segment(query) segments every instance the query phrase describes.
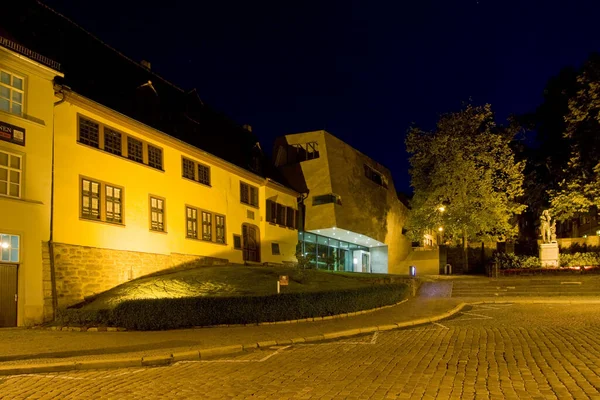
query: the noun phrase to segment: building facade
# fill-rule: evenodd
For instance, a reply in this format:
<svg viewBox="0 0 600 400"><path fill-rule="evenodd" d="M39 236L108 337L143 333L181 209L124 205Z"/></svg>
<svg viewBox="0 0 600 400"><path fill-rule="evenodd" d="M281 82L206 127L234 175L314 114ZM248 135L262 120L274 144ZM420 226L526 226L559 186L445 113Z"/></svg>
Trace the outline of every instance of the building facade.
<svg viewBox="0 0 600 400"><path fill-rule="evenodd" d="M11 41L0 37L0 203L0 327L37 324L53 318L57 309L66 307L132 279L168 269L227 264L281 265L294 262L297 243L298 193L276 181L218 157L79 94L57 82L59 65ZM276 223L268 221L272 203L283 217Z"/></svg>
<svg viewBox="0 0 600 400"><path fill-rule="evenodd" d="M0 37L0 326L28 325L41 320L44 306L44 293L51 288L42 282L51 280L49 276L42 276L43 254L47 254L47 248L43 248L43 243L49 241L51 206L51 164L54 102L58 100L53 89L53 78L61 75L57 64L12 42Z"/></svg>
<svg viewBox="0 0 600 400"><path fill-rule="evenodd" d="M305 255L314 254L314 263L319 267L344 271L390 273L408 273L400 266L411 250L411 241L403 234L403 227L409 210L399 199L389 170L329 133L323 130L287 135L276 140L274 148L274 162L291 186L297 191L305 194L303 224L300 233L300 249Z"/></svg>

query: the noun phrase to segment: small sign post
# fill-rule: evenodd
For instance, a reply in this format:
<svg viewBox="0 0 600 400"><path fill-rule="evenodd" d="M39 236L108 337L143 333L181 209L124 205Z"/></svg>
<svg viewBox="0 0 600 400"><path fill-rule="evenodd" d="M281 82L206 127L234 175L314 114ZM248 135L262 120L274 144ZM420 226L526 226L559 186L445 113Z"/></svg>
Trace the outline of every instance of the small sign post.
<svg viewBox="0 0 600 400"><path fill-rule="evenodd" d="M280 294L280 290L281 286L288 286L289 284L289 277L285 275L281 275L280 277L279 275L279 279L277 282L277 293Z"/></svg>

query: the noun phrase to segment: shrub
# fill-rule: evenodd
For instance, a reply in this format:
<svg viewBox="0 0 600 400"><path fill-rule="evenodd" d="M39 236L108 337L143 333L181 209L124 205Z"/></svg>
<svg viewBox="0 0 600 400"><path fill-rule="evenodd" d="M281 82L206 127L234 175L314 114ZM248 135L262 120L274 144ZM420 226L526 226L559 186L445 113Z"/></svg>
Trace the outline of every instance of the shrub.
<svg viewBox="0 0 600 400"><path fill-rule="evenodd" d="M111 325L112 319L112 310L102 309L79 309L71 308L69 309L61 309L57 310L57 315L56 322L61 325L74 326L104 326Z"/></svg>
<svg viewBox="0 0 600 400"><path fill-rule="evenodd" d="M397 303L407 296L407 284L387 284L347 290L320 292L286 293L278 295L246 297L201 297L166 299L132 300L120 303L113 311L113 324L129 329L142 330L160 330L224 324L246 324L326 316L353 312Z"/></svg>
<svg viewBox="0 0 600 400"><path fill-rule="evenodd" d="M528 269L535 268L541 268L541 262L539 258L534 256L519 256L512 253L495 253L493 260L493 262L497 263L500 269L504 270L507 269L519 269L524 268Z"/></svg>
<svg viewBox="0 0 600 400"><path fill-rule="evenodd" d="M562 253L559 255L560 265L562 267L589 266L596 266L600 265L600 254L593 252L587 252L585 253L563 254Z"/></svg>

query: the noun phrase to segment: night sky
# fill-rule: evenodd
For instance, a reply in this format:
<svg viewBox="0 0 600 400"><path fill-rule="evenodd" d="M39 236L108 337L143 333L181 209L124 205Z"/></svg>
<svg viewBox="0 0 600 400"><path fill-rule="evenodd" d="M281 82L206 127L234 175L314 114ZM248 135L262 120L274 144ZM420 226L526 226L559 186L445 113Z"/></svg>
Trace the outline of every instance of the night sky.
<svg viewBox="0 0 600 400"><path fill-rule="evenodd" d="M439 114L459 109L463 102L471 100L475 104L491 103L501 122L510 114L532 111L541 101L546 80L567 65L580 66L591 52L600 50L600 1L458 0L332 1L171 1L159 2L120 0L85 1L45 0L46 4L73 20L108 44L137 61L144 59L151 62L152 70L184 89L197 88L202 99L240 124L249 123L269 153L275 136L324 128L392 170L397 190L410 192L408 164L403 142L406 131L413 122L424 128L433 128Z"/></svg>

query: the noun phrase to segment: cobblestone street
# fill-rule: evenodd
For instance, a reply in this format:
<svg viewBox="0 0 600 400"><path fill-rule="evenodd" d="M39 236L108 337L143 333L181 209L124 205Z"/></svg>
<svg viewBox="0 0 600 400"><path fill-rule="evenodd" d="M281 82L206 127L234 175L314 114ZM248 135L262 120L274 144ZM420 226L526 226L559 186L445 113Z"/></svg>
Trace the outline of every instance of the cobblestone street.
<svg viewBox="0 0 600 400"><path fill-rule="evenodd" d="M361 399L408 398L439 398L542 399L589 398L600 399L600 308L596 305L480 305L464 311L452 319L416 328L383 332L332 342L286 346L250 352L222 359L192 362L182 362L166 367L56 373L0 377L0 399L44 398L143 399L166 398L280 398L313 399L352 398Z"/></svg>

